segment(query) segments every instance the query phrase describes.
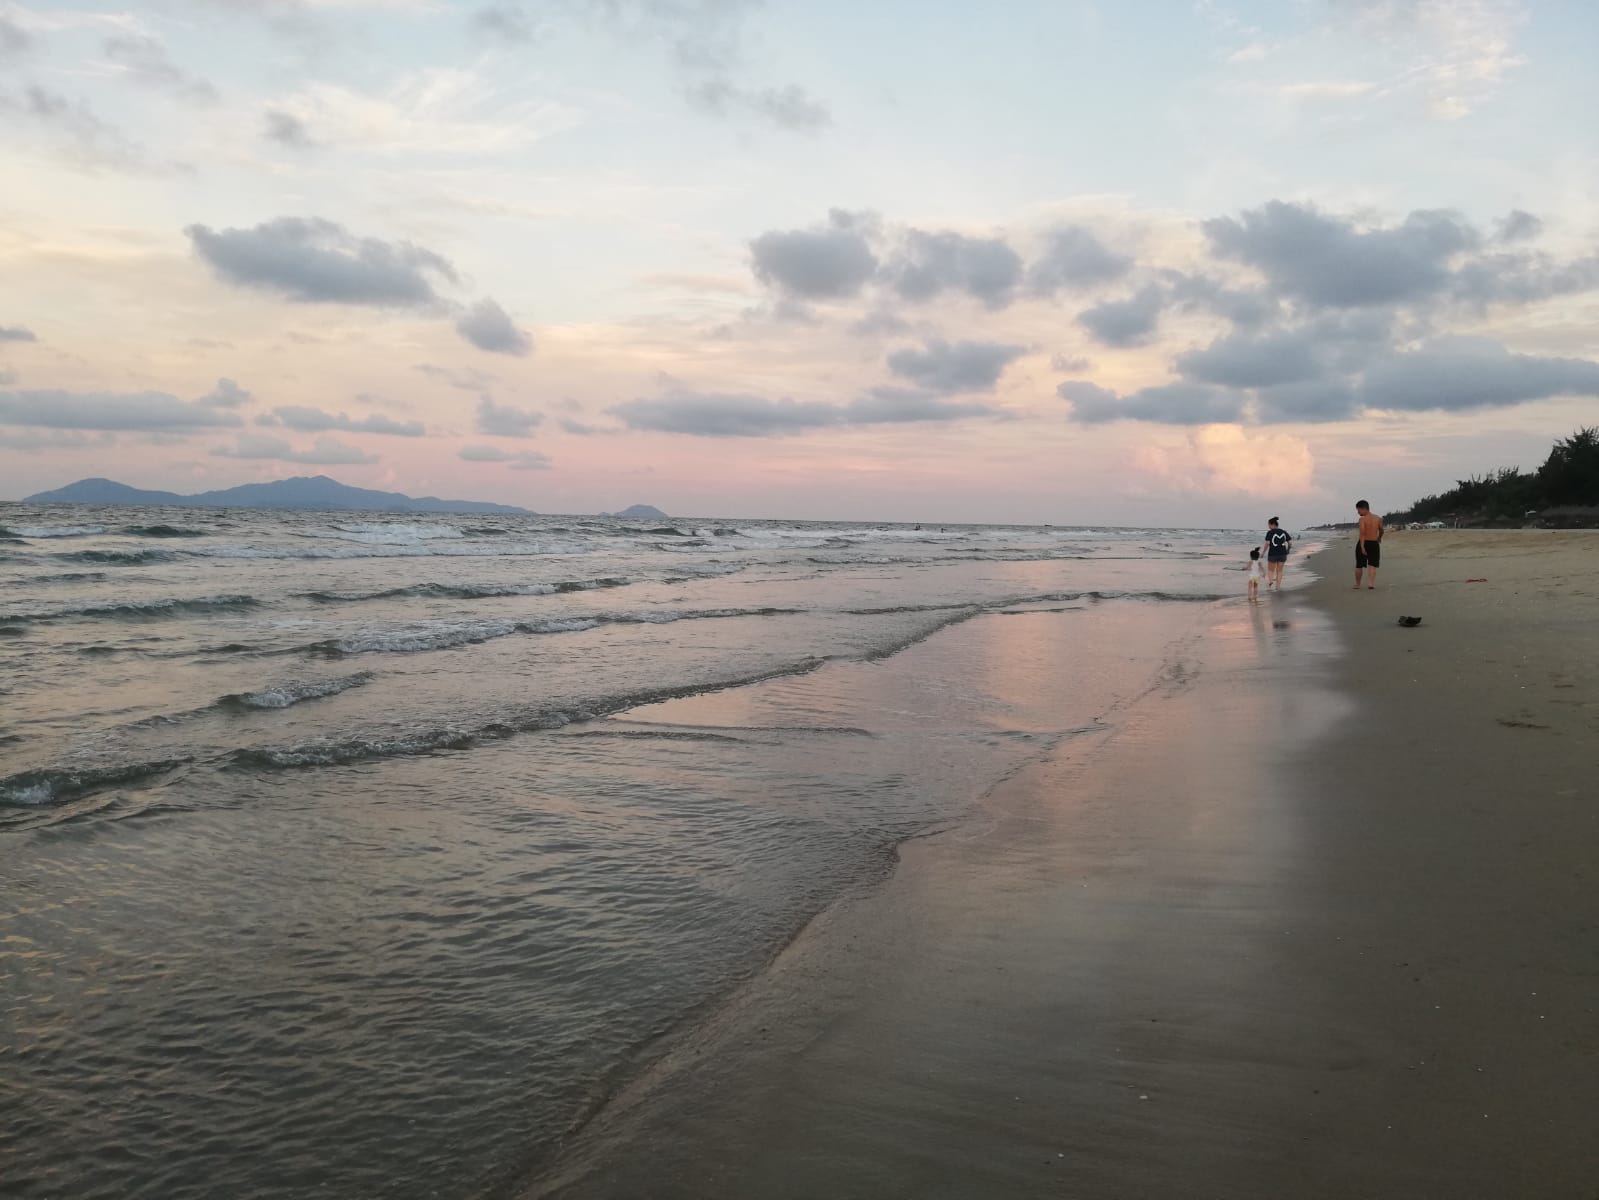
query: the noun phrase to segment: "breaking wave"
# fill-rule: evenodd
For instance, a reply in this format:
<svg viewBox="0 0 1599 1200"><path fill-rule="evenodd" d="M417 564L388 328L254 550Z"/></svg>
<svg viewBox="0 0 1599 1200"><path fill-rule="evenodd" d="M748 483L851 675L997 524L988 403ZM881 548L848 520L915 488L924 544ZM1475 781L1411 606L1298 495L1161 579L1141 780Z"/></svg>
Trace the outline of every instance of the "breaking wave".
<svg viewBox="0 0 1599 1200"><path fill-rule="evenodd" d="M625 586L634 581L620 577L609 577L600 579L567 581L550 583L461 585L425 583L370 592L299 592L297 597L319 603L347 603L402 598L438 598L471 599L520 596L536 596Z"/></svg>
<svg viewBox="0 0 1599 1200"><path fill-rule="evenodd" d="M336 695L368 683L373 677L371 673L363 672L356 674L329 679L286 682L255 691L227 695L218 700L218 706L250 710L269 710L284 709L305 701Z"/></svg>
<svg viewBox="0 0 1599 1200"><path fill-rule="evenodd" d="M137 784L166 773L192 760L188 758L174 758L104 767L50 768L27 771L0 779L0 805L19 807L36 807L60 803L89 793L115 787Z"/></svg>
<svg viewBox="0 0 1599 1200"><path fill-rule="evenodd" d="M95 536L106 532L105 526L29 526L7 527L0 526L0 536L30 539L44 539Z"/></svg>
<svg viewBox="0 0 1599 1200"><path fill-rule="evenodd" d="M160 538L191 538L208 536L208 531L189 527L161 524L124 526L120 531L124 535L137 537Z"/></svg>
<svg viewBox="0 0 1599 1200"><path fill-rule="evenodd" d="M247 610L259 606L259 601L248 595L221 595L217 596L182 599L133 600L113 603L14 615L5 619L16 621L39 622L73 618L138 619L162 618L179 615Z"/></svg>
<svg viewBox="0 0 1599 1200"><path fill-rule="evenodd" d="M110 577L104 572L67 572L58 574L37 575L1 581L5 586L31 586L47 584L101 582Z"/></svg>
<svg viewBox="0 0 1599 1200"><path fill-rule="evenodd" d="M113 565L137 565L175 561L176 556L170 551L146 549L142 550L90 550L62 553L52 556L61 561Z"/></svg>
<svg viewBox="0 0 1599 1200"><path fill-rule="evenodd" d="M501 542L486 544L468 539L433 539L428 541L382 542L342 547L280 547L237 545L197 546L183 553L197 557L231 559L272 559L276 560L389 558L402 557L477 557L504 558L586 553L595 550L594 543L583 541L518 542L508 545Z"/></svg>

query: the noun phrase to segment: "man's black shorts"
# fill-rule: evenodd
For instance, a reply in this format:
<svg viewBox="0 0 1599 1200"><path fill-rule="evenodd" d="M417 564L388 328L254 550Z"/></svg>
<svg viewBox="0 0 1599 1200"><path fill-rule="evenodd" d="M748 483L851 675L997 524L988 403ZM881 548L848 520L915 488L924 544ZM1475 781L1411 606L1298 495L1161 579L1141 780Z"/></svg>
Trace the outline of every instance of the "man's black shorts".
<svg viewBox="0 0 1599 1200"><path fill-rule="evenodd" d="M1356 570L1367 568L1376 569L1380 566L1380 541L1357 541L1355 553Z"/></svg>

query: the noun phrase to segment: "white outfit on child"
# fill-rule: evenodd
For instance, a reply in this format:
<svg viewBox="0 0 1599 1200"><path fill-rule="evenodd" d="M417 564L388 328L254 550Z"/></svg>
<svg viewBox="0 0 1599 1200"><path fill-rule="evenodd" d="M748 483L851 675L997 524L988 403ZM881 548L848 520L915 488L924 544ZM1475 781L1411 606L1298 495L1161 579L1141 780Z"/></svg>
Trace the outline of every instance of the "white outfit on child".
<svg viewBox="0 0 1599 1200"><path fill-rule="evenodd" d="M1265 564L1259 560L1251 560L1249 564L1249 579L1254 580L1262 580L1266 578Z"/></svg>

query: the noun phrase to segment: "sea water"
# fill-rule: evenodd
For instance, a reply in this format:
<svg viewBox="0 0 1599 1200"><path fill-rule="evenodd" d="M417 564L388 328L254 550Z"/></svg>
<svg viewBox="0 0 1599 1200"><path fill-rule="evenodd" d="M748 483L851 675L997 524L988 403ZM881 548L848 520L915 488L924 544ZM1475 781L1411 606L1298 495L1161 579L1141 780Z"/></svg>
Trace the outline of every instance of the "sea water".
<svg viewBox="0 0 1599 1200"><path fill-rule="evenodd" d="M1201 603L1238 599L1250 535L1215 531L880 525L0 505L0 1178L9 1197L482 1197L512 1190L611 1089L771 959L808 919L845 891L882 876L899 841L969 814L996 781L1069 738L1094 736L1118 701L1137 694Z"/></svg>

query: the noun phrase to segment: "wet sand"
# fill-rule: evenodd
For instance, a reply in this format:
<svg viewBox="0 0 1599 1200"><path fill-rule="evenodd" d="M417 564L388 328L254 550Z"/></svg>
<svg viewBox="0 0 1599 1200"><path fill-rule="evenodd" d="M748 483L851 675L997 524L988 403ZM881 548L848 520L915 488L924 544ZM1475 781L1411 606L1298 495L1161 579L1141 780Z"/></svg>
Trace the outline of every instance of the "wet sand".
<svg viewBox="0 0 1599 1200"><path fill-rule="evenodd" d="M907 844L889 881L824 913L759 980L599 1113L528 1195L573 1197L1183 1196L1188 1197L1583 1197L1599 1194L1599 899L1599 800L1593 780L1599 739L1599 534L1404 533L1390 537L1378 592L1351 591L1347 542L1313 561L1326 579L1252 607L1239 600L1201 613L1190 636L1169 650L1156 687L1108 716L1106 729L1015 775L984 800L978 818ZM1396 626L1400 613L1424 617L1415 630Z"/></svg>

